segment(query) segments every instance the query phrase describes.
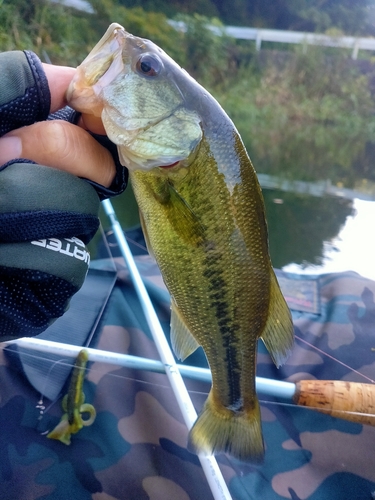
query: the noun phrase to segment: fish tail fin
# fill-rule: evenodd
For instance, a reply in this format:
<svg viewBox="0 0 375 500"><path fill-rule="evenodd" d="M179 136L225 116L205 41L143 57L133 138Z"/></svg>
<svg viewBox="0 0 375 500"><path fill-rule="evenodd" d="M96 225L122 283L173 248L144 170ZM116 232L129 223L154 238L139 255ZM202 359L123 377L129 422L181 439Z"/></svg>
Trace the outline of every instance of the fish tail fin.
<svg viewBox="0 0 375 500"><path fill-rule="evenodd" d="M254 399L254 408L239 412L235 412L224 407L216 405L211 391L206 401L203 409L189 433L188 449L195 453L202 453L208 455L222 452L227 453L240 460L260 464L263 462L264 454L264 449L261 425L260 410L257 398Z"/></svg>
<svg viewBox="0 0 375 500"><path fill-rule="evenodd" d="M271 281L269 314L268 319L261 337L276 366L278 367L285 363L290 354L294 344L294 329L290 311L278 284L275 274L272 271Z"/></svg>

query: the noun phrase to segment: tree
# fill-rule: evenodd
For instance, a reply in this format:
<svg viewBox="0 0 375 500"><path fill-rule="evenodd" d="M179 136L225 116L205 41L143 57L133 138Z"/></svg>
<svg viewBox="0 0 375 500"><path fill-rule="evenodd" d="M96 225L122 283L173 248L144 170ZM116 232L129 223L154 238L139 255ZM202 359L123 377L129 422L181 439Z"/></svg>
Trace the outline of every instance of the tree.
<svg viewBox="0 0 375 500"><path fill-rule="evenodd" d="M369 9L373 2L370 0L295 0L289 4L291 10L297 18L295 22L291 24L290 29L306 30L310 29L313 31L325 32L331 28L335 28L348 35L364 35L374 33L374 28L369 22Z"/></svg>
<svg viewBox="0 0 375 500"><path fill-rule="evenodd" d="M218 17L222 23L229 25L237 25L261 27L272 29L297 30L301 31L324 32L332 29L339 30L346 35L368 35L375 34L375 29L370 20L370 9L373 4L373 0L221 0L192 0L188 2L183 0L118 0L127 7L143 7L147 12L151 10L161 12L170 17L180 14L197 14L209 17Z"/></svg>

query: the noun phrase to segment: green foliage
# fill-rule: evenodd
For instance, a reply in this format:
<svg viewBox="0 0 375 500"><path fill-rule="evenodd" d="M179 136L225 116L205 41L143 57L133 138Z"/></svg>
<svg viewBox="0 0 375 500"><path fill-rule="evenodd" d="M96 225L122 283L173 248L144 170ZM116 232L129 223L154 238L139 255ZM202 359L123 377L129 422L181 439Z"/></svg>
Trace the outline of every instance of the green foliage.
<svg viewBox="0 0 375 500"><path fill-rule="evenodd" d="M213 86L221 82L226 79L230 66L231 60L229 56L231 47L234 46L234 41L223 34L223 26L219 20L214 18L212 19L196 14L192 16L180 15L176 19L185 23L186 30L182 35L182 50L181 52L182 60L181 64L191 75L203 84L209 86ZM214 32L207 27L209 25L214 26L218 31Z"/></svg>
<svg viewBox="0 0 375 500"><path fill-rule="evenodd" d="M141 7L146 11L151 11L162 12L170 18L174 17L179 14L191 14L198 13L210 18L214 17L218 17L218 10L215 4L214 0L188 0L190 1L182 0L119 0L119 3L127 7L128 8Z"/></svg>
<svg viewBox="0 0 375 500"><path fill-rule="evenodd" d="M125 26L127 30L142 37L152 39L184 67L216 97L236 124L258 171L303 180L329 179L349 186L353 185L358 174L371 180L375 179L371 153L375 127L375 109L369 87L369 76L360 73L344 52L335 49L301 48L281 54L273 53L267 59L265 50L255 56L254 43L234 40L214 33L206 25L211 24L220 32L222 25L218 19L196 14L179 16L186 24L186 32L175 30L169 23L166 14L143 10L139 5L132 8L125 7L115 0L91 0L92 14L84 13L42 0L0 0L0 50L27 49L33 50L44 60L48 57L56 64L78 65L104 33L110 23L115 21ZM288 9L302 16L305 10L297 11L301 6L307 9L317 8L317 0L293 0L288 3ZM320 1L321 13L333 12L336 0ZM264 6L255 0L251 7L259 16L264 15ZM276 14L278 2L274 1L269 3L271 15ZM366 1L362 0L356 3L364 8ZM349 4L343 0L340 6L347 8ZM179 4L172 1L171 6Z"/></svg>
<svg viewBox="0 0 375 500"><path fill-rule="evenodd" d="M112 22L117 22L125 27L126 30L143 38L151 39L155 43L160 46L172 57L178 61L181 61L181 34L168 24L168 19L165 14L151 11L145 11L142 7L127 8L112 0L90 0L94 13L92 22L98 33L97 41Z"/></svg>
<svg viewBox="0 0 375 500"><path fill-rule="evenodd" d="M145 12L142 8L128 9L111 0L91 0L93 13L89 14L80 12L74 9L69 9L58 4L53 4L48 0L3 0L0 4L0 50L29 49L35 51L44 61L46 53L53 63L59 64L78 65L104 33L111 22L118 22L126 27L128 31L133 32L142 37L149 38L162 47L173 57L178 60L183 58L183 52L181 46L181 35L167 23L167 18L164 14L152 12Z"/></svg>
<svg viewBox="0 0 375 500"><path fill-rule="evenodd" d="M235 81L217 90L216 96L236 124L258 171L310 181L329 178L333 181L352 186L356 175L352 167L354 162L360 162L367 143L373 139L375 127L375 106L371 95L367 76L359 73L348 61L339 56L326 58L322 49L312 48L305 54L298 50L293 57L286 58L284 64L276 64L272 58L259 69L253 65L241 70Z"/></svg>
<svg viewBox="0 0 375 500"><path fill-rule="evenodd" d="M142 7L147 11L151 10L161 12L168 16L173 17L180 13L191 15L198 14L210 18L216 17L225 24L262 27L272 29L278 29L321 32L334 28L348 35L374 35L375 31L369 15L369 10L373 5L373 0L222 0L119 0L125 7Z"/></svg>
<svg viewBox="0 0 375 500"><path fill-rule="evenodd" d="M298 19L296 23L296 28L302 30L309 29L310 31L325 32L331 28L335 28L339 30L344 34L352 35L369 34L373 33L373 29L369 21L369 7L374 3L368 0L295 0L292 9Z"/></svg>
<svg viewBox="0 0 375 500"><path fill-rule="evenodd" d="M72 12L57 4L52 4L46 0L3 0L0 9L0 50L29 49L35 51L43 60L45 52L56 63L75 65L79 63L97 39L97 34L91 28L87 17L80 15L72 15Z"/></svg>

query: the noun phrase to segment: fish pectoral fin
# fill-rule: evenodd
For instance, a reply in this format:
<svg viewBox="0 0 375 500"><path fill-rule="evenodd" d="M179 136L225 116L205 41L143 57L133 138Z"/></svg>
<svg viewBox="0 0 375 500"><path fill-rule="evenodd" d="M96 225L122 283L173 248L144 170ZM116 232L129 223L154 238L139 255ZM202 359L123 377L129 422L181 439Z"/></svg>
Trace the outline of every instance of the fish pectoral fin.
<svg viewBox="0 0 375 500"><path fill-rule="evenodd" d="M183 241L189 245L197 246L203 242L205 237L204 233L204 229L198 218L183 198L179 194L171 184L167 183L166 188L168 190L168 194L163 201L163 204L167 211L169 221L176 233L180 236ZM139 211L141 225L147 248L150 255L156 260L152 245L151 244L147 228L147 224L141 211Z"/></svg>
<svg viewBox="0 0 375 500"><path fill-rule="evenodd" d="M199 346L199 344L193 336L183 320L179 311L173 299L172 298L171 311L171 342L173 350L177 357L179 359L183 361L196 350Z"/></svg>
<svg viewBox="0 0 375 500"><path fill-rule="evenodd" d="M278 367L285 363L290 354L294 344L294 329L290 311L280 289L274 272L273 271L271 277L270 298L270 302L268 319L261 337L276 366Z"/></svg>
<svg viewBox="0 0 375 500"><path fill-rule="evenodd" d="M139 211L139 214L141 226L147 249L148 252L151 257L156 261L155 256L150 242L148 233L145 221L143 215L141 211Z"/></svg>
<svg viewBox="0 0 375 500"><path fill-rule="evenodd" d="M204 228L199 219L186 201L178 192L173 185L169 183L168 217L171 224L174 229L184 241L190 245L197 246L204 242L205 236Z"/></svg>

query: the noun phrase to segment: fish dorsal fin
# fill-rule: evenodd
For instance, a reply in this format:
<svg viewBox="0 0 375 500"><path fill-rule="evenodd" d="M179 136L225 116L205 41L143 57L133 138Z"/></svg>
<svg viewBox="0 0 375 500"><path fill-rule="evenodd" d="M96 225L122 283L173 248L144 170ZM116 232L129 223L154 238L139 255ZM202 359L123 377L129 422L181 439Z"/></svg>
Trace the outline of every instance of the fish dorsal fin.
<svg viewBox="0 0 375 500"><path fill-rule="evenodd" d="M271 272L270 302L268 319L261 337L277 368L284 363L290 354L294 344L294 330L291 315L288 307L278 284L277 279L273 271Z"/></svg>
<svg viewBox="0 0 375 500"><path fill-rule="evenodd" d="M171 310L171 339L172 347L178 359L184 360L196 350L200 346L196 340L193 336L182 318L177 306L172 297Z"/></svg>

